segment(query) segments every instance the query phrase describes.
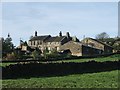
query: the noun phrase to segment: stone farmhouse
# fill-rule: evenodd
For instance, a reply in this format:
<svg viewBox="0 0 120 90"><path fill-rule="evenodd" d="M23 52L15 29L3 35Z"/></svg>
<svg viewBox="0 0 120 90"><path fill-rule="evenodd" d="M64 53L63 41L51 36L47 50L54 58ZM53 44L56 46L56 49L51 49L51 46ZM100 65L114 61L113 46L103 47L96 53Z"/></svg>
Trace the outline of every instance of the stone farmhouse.
<svg viewBox="0 0 120 90"><path fill-rule="evenodd" d="M37 32L35 32L35 36L28 41L28 45L33 48L38 47L42 52L46 49L48 49L50 51L54 49L56 49L58 52L60 50L60 46L66 43L67 42L68 42L73 39L71 38L69 32L66 33L66 36L62 36L62 34L60 31L59 36L52 37L51 35L39 36L37 36Z"/></svg>
<svg viewBox="0 0 120 90"><path fill-rule="evenodd" d="M61 31L58 36L54 36L54 37L50 35L40 36L37 35L37 31L35 31L35 36L31 38L28 42L28 46L32 48L39 48L41 51L42 52L46 49L50 50L49 51L49 52L53 50L57 50L59 52L63 52L67 50L69 50L71 54L71 55L78 56L89 56L101 54L105 54L112 53L113 48L110 46L106 44L95 39L90 38L86 38L84 39L80 42L76 37L74 38L70 36L69 32L65 33L67 34L63 36Z"/></svg>

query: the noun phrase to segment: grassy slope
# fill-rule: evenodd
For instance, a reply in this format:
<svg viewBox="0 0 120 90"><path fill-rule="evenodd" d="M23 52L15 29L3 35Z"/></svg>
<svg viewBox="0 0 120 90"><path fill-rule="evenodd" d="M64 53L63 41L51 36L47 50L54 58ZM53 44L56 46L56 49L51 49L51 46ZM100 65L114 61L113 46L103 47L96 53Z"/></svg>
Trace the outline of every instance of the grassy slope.
<svg viewBox="0 0 120 90"><path fill-rule="evenodd" d="M88 59L90 58L86 59L79 59L67 60L63 60L63 62L87 62L93 60L99 62L112 61L118 61L119 58L120 60L120 55L118 54L114 55L113 55L106 57L92 58ZM58 61L56 62L60 62L62 61Z"/></svg>
<svg viewBox="0 0 120 90"><path fill-rule="evenodd" d="M15 64L17 63L0 63L0 66L4 67Z"/></svg>
<svg viewBox="0 0 120 90"><path fill-rule="evenodd" d="M66 76L54 77L38 78L22 79L18 79L10 80L12 79L7 80L3 80L3 87L10 88L42 88L40 87L45 88L117 88L118 86L118 70L114 70L116 71L104 72L97 73L87 74L79 74Z"/></svg>
<svg viewBox="0 0 120 90"><path fill-rule="evenodd" d="M10 87L9 88L38 88L42 87L45 88L63 88L61 87L68 88L73 88L71 87L76 88L117 88L118 86L118 70L113 70L115 71L105 72L96 73L82 74L75 74L67 76L53 77L43 77L45 78L41 77L37 78L23 79L13 79L3 80L2 82L4 89L6 86L6 88ZM99 62L110 61L117 61L120 57L120 55L113 55L113 56L97 58L87 59L70 60L64 60L64 62L86 62L90 60L94 60ZM1 66L5 66L8 64L4 64ZM62 61L57 61L58 63Z"/></svg>

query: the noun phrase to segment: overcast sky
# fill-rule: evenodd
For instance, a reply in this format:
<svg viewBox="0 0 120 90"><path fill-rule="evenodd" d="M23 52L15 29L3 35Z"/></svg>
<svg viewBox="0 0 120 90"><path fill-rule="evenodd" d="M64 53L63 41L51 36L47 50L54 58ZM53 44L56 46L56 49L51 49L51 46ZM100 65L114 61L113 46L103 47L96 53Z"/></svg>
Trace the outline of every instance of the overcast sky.
<svg viewBox="0 0 120 90"><path fill-rule="evenodd" d="M60 30L65 36L66 32L70 32L70 35L72 36L76 36L81 40L85 34L86 37L93 37L94 39L95 35L96 35L102 32L105 32L109 34L111 38L117 36L118 32L118 3L116 2L102 2L104 3L98 2L75 2L77 3L69 2L68 3L62 2L56 2L58 3L52 2L43 2L45 3L39 2L21 2L17 3L13 2L7 2L2 4L2 10L2 35L3 37L7 37L7 35L9 32L11 36L15 45L18 45L19 43L20 38L22 38L24 40L28 41L30 36L33 35L34 35L34 31L38 31L38 35L48 35L57 36Z"/></svg>

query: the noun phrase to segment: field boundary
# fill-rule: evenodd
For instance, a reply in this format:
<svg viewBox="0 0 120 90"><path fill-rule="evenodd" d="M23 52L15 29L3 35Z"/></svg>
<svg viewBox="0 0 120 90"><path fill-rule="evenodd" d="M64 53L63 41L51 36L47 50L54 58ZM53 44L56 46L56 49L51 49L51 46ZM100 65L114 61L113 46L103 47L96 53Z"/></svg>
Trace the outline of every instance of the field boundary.
<svg viewBox="0 0 120 90"><path fill-rule="evenodd" d="M66 60L79 59L84 59L93 58L106 57L117 54L120 54L120 53L112 53L110 54L104 54L91 56L74 56L66 58L56 58L58 59L54 58L45 59L33 60L1 60L0 63L9 63L22 62L33 62L40 61L44 62L49 61L53 61Z"/></svg>

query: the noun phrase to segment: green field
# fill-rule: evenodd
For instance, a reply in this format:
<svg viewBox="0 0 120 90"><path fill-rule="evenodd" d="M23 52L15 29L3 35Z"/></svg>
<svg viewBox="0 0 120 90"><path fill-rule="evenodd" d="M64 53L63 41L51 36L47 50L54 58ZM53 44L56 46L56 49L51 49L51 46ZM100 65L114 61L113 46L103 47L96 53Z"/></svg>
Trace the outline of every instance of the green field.
<svg viewBox="0 0 120 90"><path fill-rule="evenodd" d="M54 77L49 77L41 78L43 77L38 78L22 79L15 79L3 80L2 83L4 88L117 88L118 86L118 70L114 70L116 71L104 72L97 73L87 74L82 74L70 75L66 76Z"/></svg>
<svg viewBox="0 0 120 90"><path fill-rule="evenodd" d="M26 79L19 78L17 79L6 79L2 80L2 84L3 88L118 88L118 75L119 77L118 72L120 70L113 70L111 71L102 72L92 73L76 74L69 75L63 76L58 76L52 77L54 76L48 77L33 77ZM61 62L87 62L91 60L94 60L98 62L113 61L118 61L120 57L120 55L116 54L118 55L114 55L107 57L96 58L86 59L69 60L65 60ZM15 63L9 63L7 64L3 63L2 66L4 67ZM62 61L56 61L59 63ZM50 62L52 63L56 62L54 61L55 62Z"/></svg>

